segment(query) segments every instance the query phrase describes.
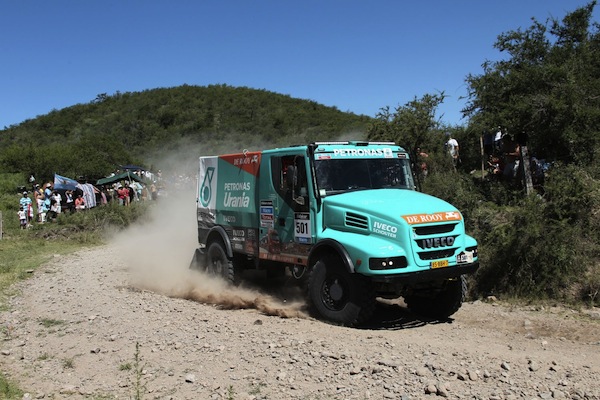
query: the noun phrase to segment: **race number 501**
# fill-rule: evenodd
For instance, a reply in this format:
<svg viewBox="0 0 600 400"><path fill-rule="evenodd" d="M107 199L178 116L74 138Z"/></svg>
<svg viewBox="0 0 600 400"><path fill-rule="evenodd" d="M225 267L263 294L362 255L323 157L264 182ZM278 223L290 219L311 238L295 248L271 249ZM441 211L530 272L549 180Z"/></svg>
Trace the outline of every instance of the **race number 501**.
<svg viewBox="0 0 600 400"><path fill-rule="evenodd" d="M297 241L301 243L306 243L310 242L311 235L310 222L310 218L308 213L296 213L294 222L295 230L294 234Z"/></svg>

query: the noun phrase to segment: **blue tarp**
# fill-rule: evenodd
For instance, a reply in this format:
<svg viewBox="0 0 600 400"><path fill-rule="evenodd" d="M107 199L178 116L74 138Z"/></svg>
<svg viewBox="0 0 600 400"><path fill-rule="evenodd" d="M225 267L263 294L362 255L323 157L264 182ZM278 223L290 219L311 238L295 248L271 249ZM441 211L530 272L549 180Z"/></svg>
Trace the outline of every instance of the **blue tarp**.
<svg viewBox="0 0 600 400"><path fill-rule="evenodd" d="M60 175L56 174L54 176L54 189L57 190L76 190L78 183L76 180L64 177Z"/></svg>

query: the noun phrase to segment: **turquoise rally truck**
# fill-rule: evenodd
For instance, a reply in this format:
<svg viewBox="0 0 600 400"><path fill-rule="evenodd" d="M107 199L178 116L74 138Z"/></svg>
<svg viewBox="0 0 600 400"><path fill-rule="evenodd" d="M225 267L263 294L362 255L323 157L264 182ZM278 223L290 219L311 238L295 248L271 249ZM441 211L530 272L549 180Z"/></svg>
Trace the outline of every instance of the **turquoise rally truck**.
<svg viewBox="0 0 600 400"><path fill-rule="evenodd" d="M191 266L223 277L230 282L237 282L245 269L262 269L275 276L288 274L305 286L307 302L317 316L336 323L353 326L366 322L373 314L378 298L403 298L408 308L415 313L432 318L447 318L460 308L467 290L465 275L475 272L479 265L476 240L466 234L462 214L447 202L415 190L409 155L403 148L391 142L322 142L263 151L200 157L197 191L198 246Z"/></svg>

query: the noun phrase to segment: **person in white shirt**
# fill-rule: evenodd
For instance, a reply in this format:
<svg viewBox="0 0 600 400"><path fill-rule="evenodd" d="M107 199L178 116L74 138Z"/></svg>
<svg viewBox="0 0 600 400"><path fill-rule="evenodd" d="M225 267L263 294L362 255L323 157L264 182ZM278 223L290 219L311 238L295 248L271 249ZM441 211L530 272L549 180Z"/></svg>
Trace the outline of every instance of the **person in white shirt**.
<svg viewBox="0 0 600 400"><path fill-rule="evenodd" d="M446 143L446 147L449 153L452 158L454 166L456 167L458 163L459 157L459 145L457 141L457 140L450 136L448 141Z"/></svg>

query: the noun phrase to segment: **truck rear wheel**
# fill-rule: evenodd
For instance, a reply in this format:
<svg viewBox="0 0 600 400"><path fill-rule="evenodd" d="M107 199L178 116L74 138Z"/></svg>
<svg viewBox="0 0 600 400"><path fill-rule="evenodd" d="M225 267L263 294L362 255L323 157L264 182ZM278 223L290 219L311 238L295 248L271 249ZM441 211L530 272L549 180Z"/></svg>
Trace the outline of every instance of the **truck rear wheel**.
<svg viewBox="0 0 600 400"><path fill-rule="evenodd" d="M425 296L418 293L408 296L404 298L406 304L410 311L425 317L440 319L445 319L449 317L459 310L466 297L467 291L467 281L465 275L461 275L459 278L445 281L439 291L433 292L433 294Z"/></svg>
<svg viewBox="0 0 600 400"><path fill-rule="evenodd" d="M229 283L233 284L235 281L235 270L232 261L228 258L223 245L217 241L213 241L208 247L206 258L206 272L212 275L219 276L226 280Z"/></svg>
<svg viewBox="0 0 600 400"><path fill-rule="evenodd" d="M316 313L328 320L345 325L352 326L358 325L368 320L374 312L376 300L371 283L363 276L349 273L336 256L328 256L319 260L313 267L308 278L307 289L308 302Z"/></svg>

